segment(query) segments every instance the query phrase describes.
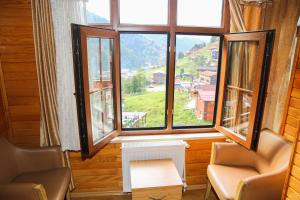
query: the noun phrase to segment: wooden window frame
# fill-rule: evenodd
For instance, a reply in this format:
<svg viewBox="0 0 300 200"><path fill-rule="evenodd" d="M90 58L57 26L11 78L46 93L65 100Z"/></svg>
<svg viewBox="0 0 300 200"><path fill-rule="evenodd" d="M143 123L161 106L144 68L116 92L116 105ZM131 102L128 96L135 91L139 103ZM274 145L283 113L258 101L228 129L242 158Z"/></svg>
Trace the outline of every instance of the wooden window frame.
<svg viewBox="0 0 300 200"><path fill-rule="evenodd" d="M228 0L223 0L221 26L219 27L199 27L181 26L177 26L177 0L168 0L169 3L168 8L168 25L146 25L124 24L120 24L119 11L120 11L119 4L119 0L110 0L111 15L110 24L92 24L92 26L114 30L118 32L141 32L139 33L148 32L164 32L169 34L169 64L168 69L169 73L167 97L167 126L165 129L151 130L144 129L122 130L121 110L116 110L116 119L117 130L120 135L149 135L172 134L202 133L212 132L216 132L215 127L197 128L193 127L179 128L173 128L173 118L174 82L175 62L176 34L201 34L222 36L224 34L229 32L229 7ZM120 85L120 75L116 73L120 71L120 62L115 71L115 88L116 90L115 101L119 109L121 108L121 103L120 94L121 90ZM118 48L118 56L120 50ZM218 95L216 91L216 96Z"/></svg>
<svg viewBox="0 0 300 200"><path fill-rule="evenodd" d="M216 129L223 133L236 142L244 146L249 149L256 149L258 141L261 125L265 100L271 57L273 39L274 35L274 31L256 31L258 32L229 34L224 36L223 48L222 53L223 53L222 58L221 74L219 93L219 99L217 113ZM250 109L249 124L248 132L245 140L238 136L229 129L222 126L222 117L224 104L225 100L224 96L225 96L227 80L226 80L228 69L228 52L229 42L251 42L254 41L258 42L257 61L257 66L255 73L256 80L253 87L252 92L252 100ZM237 90L241 90L238 87Z"/></svg>
<svg viewBox="0 0 300 200"><path fill-rule="evenodd" d="M114 110L114 130L109 133L103 137L100 141L94 144L92 127L91 123L90 94L99 91L90 91L89 84L89 78L84 77L89 77L88 72L87 41L88 36L93 36L98 35L99 30L95 30L95 29L87 26L83 26L72 24L73 44L73 49L74 61L74 72L75 78L77 107L78 117L81 120L78 120L79 127L82 157L85 158L92 157L97 151L105 146L112 139L120 134L118 125L119 123L119 119L117 114L120 110L119 104L115 103ZM112 60L114 68L111 67L111 81L105 81L103 85L99 87L102 89L112 88L114 102L120 95L116 92L117 88L112 85L118 86L118 79L115 78L118 73L119 75L119 55L118 40L117 33L113 31L109 30L102 29L100 37L114 39L113 48L113 58ZM100 74L102 74L102 64L100 64ZM100 75L100 81L102 78Z"/></svg>

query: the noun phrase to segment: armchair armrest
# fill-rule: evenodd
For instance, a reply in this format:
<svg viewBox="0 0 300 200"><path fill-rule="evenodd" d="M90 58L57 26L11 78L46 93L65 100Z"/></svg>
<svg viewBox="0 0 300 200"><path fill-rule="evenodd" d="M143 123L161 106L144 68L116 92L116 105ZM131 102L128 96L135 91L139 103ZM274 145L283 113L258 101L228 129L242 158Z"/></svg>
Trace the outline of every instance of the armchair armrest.
<svg viewBox="0 0 300 200"><path fill-rule="evenodd" d="M22 199L23 200L47 200L47 198L45 190L43 186L39 184L23 183L17 183L15 184L14 183L10 184L0 185L0 199L18 200Z"/></svg>
<svg viewBox="0 0 300 200"><path fill-rule="evenodd" d="M286 173L286 169L285 168L270 173L262 174L247 178L241 181L238 186L236 195L235 200L264 200L269 199L276 200L280 200L282 194L285 178Z"/></svg>
<svg viewBox="0 0 300 200"><path fill-rule="evenodd" d="M215 142L212 145L211 159L210 163L213 164L225 165L234 166L242 166L253 167L254 165L254 157L253 152L248 150L240 145L235 143Z"/></svg>
<svg viewBox="0 0 300 200"><path fill-rule="evenodd" d="M19 172L21 173L35 171L45 170L57 168L62 167L62 155L61 150L59 146L54 146L56 147L51 147L32 149L26 149L18 148L16 151L16 156L18 164Z"/></svg>

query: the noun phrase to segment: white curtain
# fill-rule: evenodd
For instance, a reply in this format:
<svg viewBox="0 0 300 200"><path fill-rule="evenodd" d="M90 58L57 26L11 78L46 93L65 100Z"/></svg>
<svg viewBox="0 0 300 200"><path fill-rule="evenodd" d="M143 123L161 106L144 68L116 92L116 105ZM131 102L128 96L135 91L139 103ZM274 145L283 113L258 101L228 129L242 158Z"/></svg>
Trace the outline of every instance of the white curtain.
<svg viewBox="0 0 300 200"><path fill-rule="evenodd" d="M61 142L62 150L80 150L80 146L78 126L77 115L76 100L74 94L75 90L72 47L71 28L71 23L86 25L85 0L51 0L53 22L56 48L57 80L57 89L58 111L59 131Z"/></svg>

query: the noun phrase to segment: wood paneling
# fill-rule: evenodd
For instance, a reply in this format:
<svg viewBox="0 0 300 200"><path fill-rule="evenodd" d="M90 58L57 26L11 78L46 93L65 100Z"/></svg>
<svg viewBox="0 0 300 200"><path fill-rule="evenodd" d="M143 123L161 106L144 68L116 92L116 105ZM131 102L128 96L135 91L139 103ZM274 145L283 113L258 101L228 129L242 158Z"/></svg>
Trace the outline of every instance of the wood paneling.
<svg viewBox="0 0 300 200"><path fill-rule="evenodd" d="M272 0L272 3L268 4L265 11L264 24L263 29L276 29L275 38L272 57L272 61L270 71L269 83L266 101L265 111L263 123L263 128L269 128L275 132L279 132L281 122L283 118L284 107L286 99L287 90L288 86L290 69L290 55L292 48L293 39L295 34L297 23L298 18L300 13L300 0Z"/></svg>
<svg viewBox="0 0 300 200"><path fill-rule="evenodd" d="M74 193L91 192L122 192L122 175L121 144L110 144L101 150L92 158L83 161L79 152L71 152L70 154L72 171L74 176L75 184L75 188ZM211 143L215 141L224 141L224 139L210 139L208 140L191 140L185 141L191 146L186 151L186 176L188 185L199 185L206 184L207 181L206 176L206 169L210 161Z"/></svg>
<svg viewBox="0 0 300 200"><path fill-rule="evenodd" d="M6 95L1 99L7 102L6 109L8 113L8 124L10 124L9 138L12 139L12 142L22 146L31 146L29 147L39 146L39 136L40 112L38 86L35 58L32 23L31 0L0 0L0 46L1 72L3 79L3 83L1 86ZM6 134L9 134L6 129Z"/></svg>
<svg viewBox="0 0 300 200"><path fill-rule="evenodd" d="M285 188L283 196L283 199L289 199L291 200L300 199L300 135L299 137L300 131L300 92L298 88L299 84L299 71L298 67L300 62L300 40L298 40L294 57L293 66L290 83L289 84L289 88L288 97L286 103L283 121L281 130L283 135L294 144L292 160L291 159L289 174L286 181ZM298 37L300 37L300 33L298 30ZM297 29L300 30L300 28Z"/></svg>

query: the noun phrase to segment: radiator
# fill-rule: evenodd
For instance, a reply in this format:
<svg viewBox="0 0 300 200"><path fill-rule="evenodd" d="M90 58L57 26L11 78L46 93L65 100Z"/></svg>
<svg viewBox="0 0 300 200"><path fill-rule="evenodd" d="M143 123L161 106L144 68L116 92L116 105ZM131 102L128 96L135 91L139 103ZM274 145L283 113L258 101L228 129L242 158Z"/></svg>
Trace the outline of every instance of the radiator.
<svg viewBox="0 0 300 200"><path fill-rule="evenodd" d="M185 186L185 148L187 144L181 140L175 140L173 141L169 141L147 142L136 142L122 143L122 165L123 187L123 192L131 192L131 182L130 175L129 162L135 160L141 160L164 159L172 159Z"/></svg>

